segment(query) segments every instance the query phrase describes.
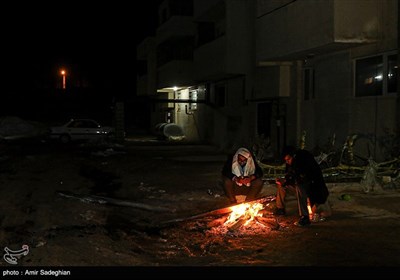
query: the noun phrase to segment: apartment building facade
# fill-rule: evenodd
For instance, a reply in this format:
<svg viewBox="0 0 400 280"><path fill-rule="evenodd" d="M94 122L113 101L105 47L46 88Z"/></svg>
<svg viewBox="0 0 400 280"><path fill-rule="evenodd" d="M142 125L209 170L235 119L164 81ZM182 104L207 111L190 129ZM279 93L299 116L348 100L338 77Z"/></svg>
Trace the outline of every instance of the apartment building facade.
<svg viewBox="0 0 400 280"><path fill-rule="evenodd" d="M149 96L153 102L152 123L165 122L175 122L183 128L188 141L208 143L218 146L223 150L232 150L242 145L251 146L258 137L268 138L276 155L285 144L298 145L302 138L307 148L323 147L329 142L339 147L352 135L358 135L356 152L373 157L377 160L385 160L389 155L382 141L398 133L397 118L398 57L398 6L396 0L201 0L187 1L167 0L159 8L160 24L154 38L149 38L138 47L138 58L147 62L147 73L138 78L138 93Z"/></svg>

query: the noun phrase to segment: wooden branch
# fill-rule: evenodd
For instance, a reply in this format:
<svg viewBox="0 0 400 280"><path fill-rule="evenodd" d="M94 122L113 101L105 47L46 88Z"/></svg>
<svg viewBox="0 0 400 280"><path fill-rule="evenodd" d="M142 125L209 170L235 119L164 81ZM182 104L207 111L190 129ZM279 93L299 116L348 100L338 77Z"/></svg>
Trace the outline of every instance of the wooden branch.
<svg viewBox="0 0 400 280"><path fill-rule="evenodd" d="M207 223L207 228L211 228L214 227L219 226L226 222L227 218L227 216L223 216L223 217L216 219L213 220Z"/></svg>
<svg viewBox="0 0 400 280"><path fill-rule="evenodd" d="M276 219L273 221L270 220L272 219L268 219L263 217L257 217L259 216L255 217L255 220L260 223L271 228L272 230L276 230L280 228L280 224L276 221Z"/></svg>
<svg viewBox="0 0 400 280"><path fill-rule="evenodd" d="M380 166L391 164L396 162L400 160L400 158L395 158L395 159L384 162L378 163L378 165L377 163L378 167L382 167Z"/></svg>
<svg viewBox="0 0 400 280"><path fill-rule="evenodd" d="M234 231L239 229L243 224L247 222L248 218L248 217L249 216L245 215L241 217L240 216L239 220L232 225L227 227L229 228L229 231Z"/></svg>
<svg viewBox="0 0 400 280"><path fill-rule="evenodd" d="M203 213L188 217L179 218L166 221L162 222L162 224L171 224L186 221L205 217L210 216L214 216L226 214L232 212L232 207L236 206L237 205L253 202L263 203L267 201L274 199L274 198L271 199L270 196L263 196L263 197L255 199L250 201L246 201L241 203L218 209Z"/></svg>
<svg viewBox="0 0 400 280"><path fill-rule="evenodd" d="M69 192L65 191L57 191L57 194L63 197L77 199L83 202L88 203L108 204L111 205L123 206L137 208L150 211L161 212L174 212L177 210L164 207L156 206L140 203L128 201L112 198L93 195L82 195Z"/></svg>

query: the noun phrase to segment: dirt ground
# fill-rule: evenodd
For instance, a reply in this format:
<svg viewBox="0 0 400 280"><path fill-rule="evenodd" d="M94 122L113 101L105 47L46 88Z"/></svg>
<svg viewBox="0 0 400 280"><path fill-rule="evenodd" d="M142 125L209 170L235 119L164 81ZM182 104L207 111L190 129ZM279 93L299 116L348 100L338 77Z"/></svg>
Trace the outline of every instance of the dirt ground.
<svg viewBox="0 0 400 280"><path fill-rule="evenodd" d="M233 230L227 228L219 221L228 215L200 215L207 212L228 206L228 201L224 196L219 182L220 170L226 156L209 146L199 145L167 144L153 141L140 141L134 140L117 146L96 148L85 145L62 145L46 142L2 144L0 148L0 226L0 245L4 250L0 265L3 270L14 269L23 273L25 268L52 267L59 269L64 267L85 268L95 273L105 267L126 269L131 268L178 267L184 269L197 268L230 267L260 270L267 268L327 268L335 272L337 268L355 268L397 269L400 264L400 193L398 189L385 189L381 191L364 193L358 183L328 183L331 194L329 200L334 214L325 221L316 223L306 228L296 227L293 223L298 219L294 197L289 197L286 217L275 218L271 214L275 190L275 186L266 181L263 190L265 217L272 223L265 225L255 224ZM22 249L24 244L29 246L29 253L17 255L16 265L6 261L6 248L15 252ZM107 203L102 200L93 200L93 195L129 202L124 206ZM349 202L338 198L344 193L351 195ZM186 219L197 214L198 218Z"/></svg>

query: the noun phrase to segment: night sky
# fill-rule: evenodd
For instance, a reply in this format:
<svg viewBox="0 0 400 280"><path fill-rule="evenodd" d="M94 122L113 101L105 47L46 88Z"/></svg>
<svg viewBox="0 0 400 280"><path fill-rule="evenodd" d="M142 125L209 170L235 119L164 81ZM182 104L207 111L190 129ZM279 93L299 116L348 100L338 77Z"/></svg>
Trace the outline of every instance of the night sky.
<svg viewBox="0 0 400 280"><path fill-rule="evenodd" d="M157 14L157 0L148 0L143 3L124 1L115 1L105 4L99 1L54 1L31 4L21 3L2 9L0 22L2 26L2 57L1 62L2 72L1 85L3 89L0 94L7 94L7 92L54 87L60 86L59 68L65 67L70 75L68 79L74 77L73 83L77 86L87 86L107 90L134 91L136 75L136 44L155 29ZM141 19L145 14L150 14L146 20Z"/></svg>

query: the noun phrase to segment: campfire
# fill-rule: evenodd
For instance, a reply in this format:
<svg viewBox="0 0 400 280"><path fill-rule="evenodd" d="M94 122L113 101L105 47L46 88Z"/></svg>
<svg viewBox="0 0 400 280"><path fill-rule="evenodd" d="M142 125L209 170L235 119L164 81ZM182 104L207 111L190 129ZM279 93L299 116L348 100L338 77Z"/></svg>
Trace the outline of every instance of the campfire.
<svg viewBox="0 0 400 280"><path fill-rule="evenodd" d="M231 207L232 211L231 213L224 224L226 226L229 228L235 227L236 228L240 227L241 225L245 226L249 225L252 221L257 221L257 217L262 217L262 214L258 212L264 208L264 206L260 203L245 203L234 206Z"/></svg>
<svg viewBox="0 0 400 280"><path fill-rule="evenodd" d="M230 234L239 235L264 234L268 229L272 230L276 230L280 228L280 225L269 207L269 203L275 200L275 196L266 196L256 200L247 202L243 202L236 205L218 209L184 218L179 218L163 222L164 225L187 221L196 221L193 223L188 223L190 229L195 230L199 228L207 227L207 233L214 235L230 233Z"/></svg>
<svg viewBox="0 0 400 280"><path fill-rule="evenodd" d="M279 228L279 224L273 216L268 213L264 204L257 201L252 202L248 202L229 207L230 213L218 219L212 221L208 223L208 227L214 234L232 232L241 233L256 233L261 231L265 231L266 228L274 230Z"/></svg>

